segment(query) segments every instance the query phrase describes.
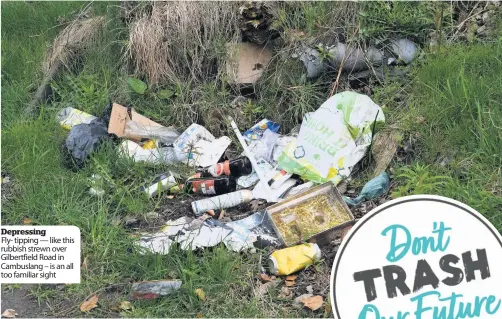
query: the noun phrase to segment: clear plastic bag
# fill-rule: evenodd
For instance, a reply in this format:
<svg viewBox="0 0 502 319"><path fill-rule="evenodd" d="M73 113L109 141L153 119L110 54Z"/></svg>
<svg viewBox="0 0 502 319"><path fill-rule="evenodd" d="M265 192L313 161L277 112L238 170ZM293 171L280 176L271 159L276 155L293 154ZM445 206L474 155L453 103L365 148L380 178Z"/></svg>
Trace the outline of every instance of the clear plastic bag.
<svg viewBox="0 0 502 319"><path fill-rule="evenodd" d="M124 133L127 136L135 136L141 138L155 139L165 144L169 145L173 143L180 135L178 131L172 127L154 126L150 126L144 125L140 123L132 121L128 121L125 128Z"/></svg>

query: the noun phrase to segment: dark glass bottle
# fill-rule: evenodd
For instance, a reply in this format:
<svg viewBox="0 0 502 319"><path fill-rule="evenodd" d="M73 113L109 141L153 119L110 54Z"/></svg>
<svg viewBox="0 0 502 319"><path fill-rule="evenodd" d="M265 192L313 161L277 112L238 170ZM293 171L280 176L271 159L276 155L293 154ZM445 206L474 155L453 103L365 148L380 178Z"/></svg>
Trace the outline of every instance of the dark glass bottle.
<svg viewBox="0 0 502 319"><path fill-rule="evenodd" d="M236 180L231 176L220 176L218 177L209 177L193 178L186 181L184 188L187 192L191 193L207 195L218 195L225 194L236 191Z"/></svg>
<svg viewBox="0 0 502 319"><path fill-rule="evenodd" d="M247 157L243 156L233 160L229 160L207 167L200 172L202 177L206 177L213 176L215 177L225 175L229 176L238 177L251 174L253 170L252 165L250 161Z"/></svg>

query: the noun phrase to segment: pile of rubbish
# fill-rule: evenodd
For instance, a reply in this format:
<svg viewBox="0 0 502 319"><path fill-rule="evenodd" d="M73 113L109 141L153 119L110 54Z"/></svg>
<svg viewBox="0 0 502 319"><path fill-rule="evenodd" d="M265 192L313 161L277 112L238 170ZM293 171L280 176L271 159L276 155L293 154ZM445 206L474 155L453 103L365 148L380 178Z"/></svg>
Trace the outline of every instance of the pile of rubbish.
<svg viewBox="0 0 502 319"><path fill-rule="evenodd" d="M393 39L386 50L370 47L365 50L347 45L340 42L332 46L326 46L321 43L315 48L307 47L301 48L291 57L298 58L303 63L306 69L308 78L316 78L328 70L334 69L336 70L340 69L345 72L351 72L349 78L354 79L358 79L367 77L372 74L383 80L387 69L391 74L398 72L393 67L397 65L408 65L417 57L419 50L417 44L407 39ZM326 52L329 58L323 58L322 52Z"/></svg>
<svg viewBox="0 0 502 319"><path fill-rule="evenodd" d="M70 132L66 140L66 147L77 164L82 167L103 140L119 138L118 151L122 156L131 158L135 161L156 164L169 164L183 163L193 168L194 175L184 179L174 172L169 171L157 177L151 185L145 185L138 190L149 197L172 196L182 193L198 195L191 205L192 211L179 219L167 221L159 232L141 234L137 244L139 251L167 254L174 243L186 251L223 244L229 249L237 252L267 247L277 249L269 256L269 271L276 275L288 275L304 268L321 258L320 246L330 241L330 236L351 226L356 221L348 206L357 206L363 201L383 195L388 191L390 182L387 172L382 172L367 184L357 198L342 197L335 186L350 176L352 169L365 155L372 143L375 127L385 121L383 110L367 96L353 92L344 92L332 96L315 111L305 115L298 134L280 135L278 124L265 118L244 132L240 131L233 119L229 118L233 131L244 151L239 157L228 159L224 154L232 141L228 136L215 137L201 125L193 124L181 133L173 127L165 127L139 114L134 109L113 103L107 109L105 118L98 118L73 108L66 108L57 115L59 123ZM255 212L244 219L224 223L225 210L255 200L266 202L267 208ZM91 193L97 196L105 195L100 176L94 174ZM143 291L147 287L160 288L148 283L139 285L142 291L134 296L153 296ZM169 292L181 286L169 284Z"/></svg>

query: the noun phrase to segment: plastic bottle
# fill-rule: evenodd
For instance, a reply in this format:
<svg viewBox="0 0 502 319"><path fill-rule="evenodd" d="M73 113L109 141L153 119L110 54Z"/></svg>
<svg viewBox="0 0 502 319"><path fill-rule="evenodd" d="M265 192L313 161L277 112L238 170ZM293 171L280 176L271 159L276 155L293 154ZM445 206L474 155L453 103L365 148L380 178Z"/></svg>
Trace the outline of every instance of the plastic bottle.
<svg viewBox="0 0 502 319"><path fill-rule="evenodd" d="M185 184L185 188L188 192L197 194L212 195L217 195L226 194L232 192L236 190L236 182L235 178L228 176L221 176L219 177L205 177L188 179Z"/></svg>
<svg viewBox="0 0 502 319"><path fill-rule="evenodd" d="M253 192L250 190L242 190L214 197L213 197L192 202L192 209L196 216L199 216L206 212L210 210L223 209L233 207L238 205L244 203L250 202L253 198Z"/></svg>
<svg viewBox="0 0 502 319"><path fill-rule="evenodd" d="M131 289L131 298L134 300L148 300L157 298L171 294L179 290L182 285L182 280L154 280L152 281L145 281L133 283Z"/></svg>
<svg viewBox="0 0 502 319"><path fill-rule="evenodd" d="M303 244L275 251L269 258L268 264L270 272L276 275L289 275L300 270L305 268L310 265L316 260L321 260L321 252L317 244L310 243L308 244Z"/></svg>
<svg viewBox="0 0 502 319"><path fill-rule="evenodd" d="M251 174L253 170L252 165L250 161L247 157L243 156L233 160L228 160L208 167L201 171L201 176L205 177L206 176L213 176L215 177L223 175L238 177Z"/></svg>

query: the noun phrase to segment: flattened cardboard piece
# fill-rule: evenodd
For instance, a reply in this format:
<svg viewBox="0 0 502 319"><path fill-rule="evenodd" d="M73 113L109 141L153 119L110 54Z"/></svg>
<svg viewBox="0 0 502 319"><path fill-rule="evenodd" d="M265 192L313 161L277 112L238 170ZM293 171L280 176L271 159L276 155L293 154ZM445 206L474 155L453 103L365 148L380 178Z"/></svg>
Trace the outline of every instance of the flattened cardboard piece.
<svg viewBox="0 0 502 319"><path fill-rule="evenodd" d="M125 128L128 121L133 121L142 125L147 126L161 127L163 126L136 112L132 107L131 110L131 118L129 116L127 108L119 104L113 103L108 129L108 133L117 135L120 138L126 138L137 142L141 141L141 138L134 136L129 136L124 133Z"/></svg>
<svg viewBox="0 0 502 319"><path fill-rule="evenodd" d="M234 44L227 44L227 51L229 56L229 60L227 64L227 73L229 77L229 82L233 84L254 84L261 76L272 58L272 54L270 50L251 43L240 43Z"/></svg>

